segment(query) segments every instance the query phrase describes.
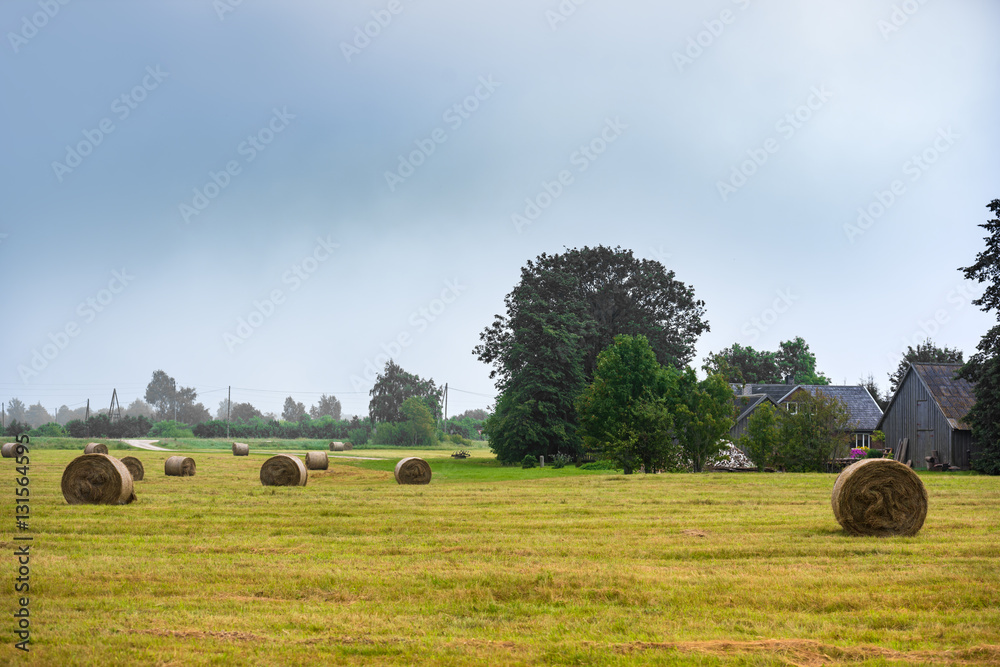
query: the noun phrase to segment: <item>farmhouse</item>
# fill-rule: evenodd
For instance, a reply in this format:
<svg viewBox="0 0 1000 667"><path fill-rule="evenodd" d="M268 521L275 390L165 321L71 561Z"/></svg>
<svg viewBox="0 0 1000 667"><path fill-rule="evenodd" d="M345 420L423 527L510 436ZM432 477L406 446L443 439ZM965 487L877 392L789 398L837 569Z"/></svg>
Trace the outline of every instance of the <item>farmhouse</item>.
<svg viewBox="0 0 1000 667"><path fill-rule="evenodd" d="M842 401L851 416L852 424L853 447L870 447L872 433L876 430L883 414L878 405L865 387L858 385L803 385L781 384L748 384L746 385L733 385L736 403L739 415L730 431L730 438L734 443L745 432L750 416L762 404L767 402L792 412L796 412L804 392L814 395L819 394Z"/></svg>
<svg viewBox="0 0 1000 667"><path fill-rule="evenodd" d="M963 364L951 363L913 363L909 367L878 426L886 435L886 444L896 449L906 439L906 452L897 452L897 460L911 461L914 467L928 467L926 458L936 451L939 461L963 469L969 469L971 456L974 452L970 428L964 421L975 400L972 384L954 376Z"/></svg>

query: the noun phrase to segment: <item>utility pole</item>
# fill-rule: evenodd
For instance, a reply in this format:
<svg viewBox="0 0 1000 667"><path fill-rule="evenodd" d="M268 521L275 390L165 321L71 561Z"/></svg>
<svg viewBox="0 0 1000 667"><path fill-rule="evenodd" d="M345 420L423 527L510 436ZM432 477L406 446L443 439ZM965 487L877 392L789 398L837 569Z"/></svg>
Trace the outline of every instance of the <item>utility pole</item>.
<svg viewBox="0 0 1000 667"><path fill-rule="evenodd" d="M227 441L230 436L230 425L231 403L231 386L228 386L227 409Z"/></svg>
<svg viewBox="0 0 1000 667"><path fill-rule="evenodd" d="M444 390L444 414L445 430L447 430L446 422L447 422L448 395L448 383L446 382Z"/></svg>

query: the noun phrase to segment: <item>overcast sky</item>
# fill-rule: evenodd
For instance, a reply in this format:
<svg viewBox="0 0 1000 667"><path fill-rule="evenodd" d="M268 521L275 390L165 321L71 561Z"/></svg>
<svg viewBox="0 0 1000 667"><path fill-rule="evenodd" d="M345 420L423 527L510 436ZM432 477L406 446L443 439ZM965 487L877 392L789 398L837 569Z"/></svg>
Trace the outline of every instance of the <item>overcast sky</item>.
<svg viewBox="0 0 1000 667"><path fill-rule="evenodd" d="M0 171L0 262L5 278L0 393L31 404L105 407L116 387L124 405L142 394L154 370L163 369L214 411L231 384L234 400L277 412L288 394L310 406L322 392L339 396L347 413L365 414L374 371L390 355L407 370L451 386L449 413L490 405L495 394L487 369L471 352L529 259L569 247L618 245L665 264L705 302L711 330L698 343L696 367L708 353L738 343L766 350L802 335L835 383L854 383L871 372L883 387L903 348L930 333L937 342L971 352L992 320L967 302L979 292L958 273L981 249L987 203L1000 195L1000 42L1000 5L991 0L715 0L695 3L628 0L393 0L353 1L173 0L169 1L9 0L0 5Z"/></svg>

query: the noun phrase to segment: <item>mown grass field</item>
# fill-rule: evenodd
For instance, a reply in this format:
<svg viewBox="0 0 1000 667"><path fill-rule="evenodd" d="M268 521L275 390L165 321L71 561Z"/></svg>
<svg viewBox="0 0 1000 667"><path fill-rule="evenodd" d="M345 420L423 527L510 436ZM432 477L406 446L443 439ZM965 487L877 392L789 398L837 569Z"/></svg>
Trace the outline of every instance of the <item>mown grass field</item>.
<svg viewBox="0 0 1000 667"><path fill-rule="evenodd" d="M145 463L146 479L135 484L139 501L127 506L68 506L58 490L63 467L79 452L43 448L31 453L31 653L14 650L14 461L0 463L5 615L0 662L46 665L588 664L1000 664L1000 479L968 475L924 474L931 505L924 529L916 538L851 538L842 533L829 508L834 475L687 474L631 476L577 470L501 468L483 454L460 462L444 451L422 452L435 473L429 486L398 487L391 476L396 459L414 452L356 450L346 455L383 457L375 461L334 458L329 471L312 472L306 488L263 488L258 477L264 451L237 458L226 452L191 451L199 470L193 478L165 478L162 452L131 451Z"/></svg>

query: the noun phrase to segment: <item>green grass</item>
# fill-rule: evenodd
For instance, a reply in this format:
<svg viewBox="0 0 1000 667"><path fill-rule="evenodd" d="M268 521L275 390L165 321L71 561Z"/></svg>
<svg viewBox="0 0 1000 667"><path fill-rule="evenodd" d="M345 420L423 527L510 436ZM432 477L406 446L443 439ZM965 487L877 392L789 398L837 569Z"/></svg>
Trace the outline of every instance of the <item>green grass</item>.
<svg viewBox="0 0 1000 667"><path fill-rule="evenodd" d="M131 664L192 665L463 664L883 664L1000 662L1000 572L996 526L1000 524L1000 478L923 474L932 505L923 531L913 538L851 538L843 534L830 511L831 475L691 474L628 476L576 469L500 467L480 450L467 460L450 459L447 451L357 450L344 454L385 458L377 461L333 459L330 471L312 471L306 488L263 488L257 475L266 450L241 458L225 452L191 451L199 470L193 479L163 476L164 452L131 452L145 463L146 479L137 483L138 502L122 507L65 505L58 486L63 468L78 452L51 449L32 452L32 651L25 657L14 650L10 621L1 628L0 661L42 665ZM434 476L429 486L398 487L390 471L399 457L419 453L430 462ZM0 465L0 522L13 527L14 461ZM15 567L8 528L0 568L9 591Z"/></svg>

